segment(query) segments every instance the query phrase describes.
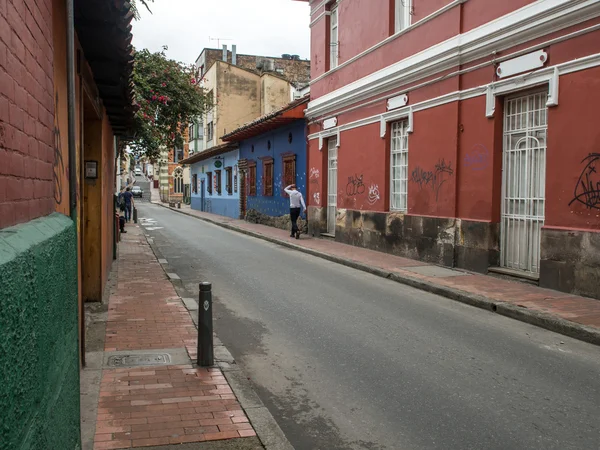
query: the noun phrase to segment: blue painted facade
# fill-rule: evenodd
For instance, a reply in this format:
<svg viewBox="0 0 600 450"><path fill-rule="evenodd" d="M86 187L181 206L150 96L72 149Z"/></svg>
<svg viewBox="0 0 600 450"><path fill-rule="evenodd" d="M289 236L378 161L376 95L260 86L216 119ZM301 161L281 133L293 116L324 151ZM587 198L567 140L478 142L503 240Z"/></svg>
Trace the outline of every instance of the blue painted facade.
<svg viewBox="0 0 600 450"><path fill-rule="evenodd" d="M306 121L298 120L288 125L284 126L240 142L240 159L245 159L256 162L256 196L247 195L247 210L253 209L270 216L275 217L289 214L289 198L284 197L283 164L283 156L291 153L295 155L296 178L295 183L304 197L306 204L307 180L307 174ZM264 196L262 183L264 178L262 157L272 157L274 162L273 171L273 196Z"/></svg>
<svg viewBox="0 0 600 450"><path fill-rule="evenodd" d="M192 186L191 201L191 208L197 210L235 218L239 218L240 213L239 208L239 196L240 188L239 183L238 160L240 156L239 150L234 150L190 165L191 184L197 178L197 186L194 190ZM232 185L230 194L226 189L227 179L227 168L231 168L231 177ZM220 169L221 193L219 194L216 189L216 179ZM212 191L208 189L209 183L212 187Z"/></svg>

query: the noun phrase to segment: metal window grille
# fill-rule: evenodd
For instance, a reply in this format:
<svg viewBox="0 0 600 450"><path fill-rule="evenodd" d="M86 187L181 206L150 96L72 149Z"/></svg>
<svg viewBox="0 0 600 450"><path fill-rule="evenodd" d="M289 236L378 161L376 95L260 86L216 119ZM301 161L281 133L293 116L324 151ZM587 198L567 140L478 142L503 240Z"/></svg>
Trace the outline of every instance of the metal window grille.
<svg viewBox="0 0 600 450"><path fill-rule="evenodd" d="M333 234L335 233L337 210L337 158L338 154L337 141L337 137L332 137L328 139L328 184L327 203L328 207L327 214L327 232Z"/></svg>
<svg viewBox="0 0 600 450"><path fill-rule="evenodd" d="M392 123L391 128L391 155L390 162L391 166L390 175L390 209L400 211L407 211L408 185L408 121L404 120Z"/></svg>
<svg viewBox="0 0 600 450"><path fill-rule="evenodd" d="M505 99L504 118L503 171L502 190L501 266L509 268L534 273L539 273L541 229L544 223L547 128L547 92L540 92L529 95Z"/></svg>

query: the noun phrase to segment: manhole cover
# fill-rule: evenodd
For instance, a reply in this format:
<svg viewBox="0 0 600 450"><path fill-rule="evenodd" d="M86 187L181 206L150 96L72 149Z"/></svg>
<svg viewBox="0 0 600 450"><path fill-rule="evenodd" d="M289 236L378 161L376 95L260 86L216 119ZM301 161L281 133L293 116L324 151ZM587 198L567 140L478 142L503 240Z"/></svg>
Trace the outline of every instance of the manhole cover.
<svg viewBox="0 0 600 450"><path fill-rule="evenodd" d="M138 354L120 355L110 356L108 359L108 366L114 367L129 366L142 366L165 365L171 363L171 358L169 354L162 353L160 354Z"/></svg>

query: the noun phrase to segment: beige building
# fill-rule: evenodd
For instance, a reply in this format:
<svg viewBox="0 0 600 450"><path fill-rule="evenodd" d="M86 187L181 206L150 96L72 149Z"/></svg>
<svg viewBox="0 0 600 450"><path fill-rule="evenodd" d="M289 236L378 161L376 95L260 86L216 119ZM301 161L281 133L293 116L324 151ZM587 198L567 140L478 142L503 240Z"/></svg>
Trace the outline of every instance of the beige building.
<svg viewBox="0 0 600 450"><path fill-rule="evenodd" d="M248 122L273 111L289 103L292 89L291 84L281 76L275 73L257 73L223 61L216 61L205 74L202 83L213 103L213 107L208 111L204 118L204 130L201 149L206 150L222 143L220 137Z"/></svg>

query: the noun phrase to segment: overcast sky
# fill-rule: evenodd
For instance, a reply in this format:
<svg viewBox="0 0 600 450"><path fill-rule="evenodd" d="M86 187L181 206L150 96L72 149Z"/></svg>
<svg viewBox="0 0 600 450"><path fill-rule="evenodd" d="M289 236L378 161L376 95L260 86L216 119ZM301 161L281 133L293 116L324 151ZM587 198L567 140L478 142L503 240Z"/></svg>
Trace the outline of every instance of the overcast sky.
<svg viewBox="0 0 600 450"><path fill-rule="evenodd" d="M236 44L238 53L268 56L281 56L281 54L298 54L304 59L309 59L309 9L308 2L288 0L156 0L151 6L152 14L148 13L140 3L141 20L133 22L133 43L136 48L147 48L152 51L159 51L162 45L168 45L167 57L187 63L193 63L204 47L219 48L216 40L209 40L209 38L227 38L232 40L222 40L220 46Z"/></svg>

